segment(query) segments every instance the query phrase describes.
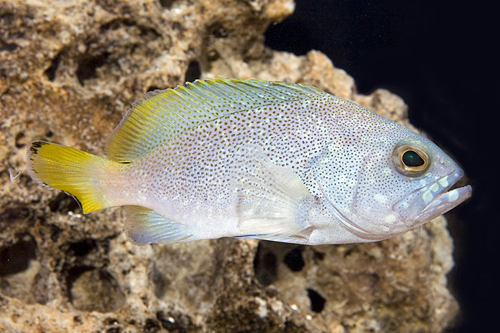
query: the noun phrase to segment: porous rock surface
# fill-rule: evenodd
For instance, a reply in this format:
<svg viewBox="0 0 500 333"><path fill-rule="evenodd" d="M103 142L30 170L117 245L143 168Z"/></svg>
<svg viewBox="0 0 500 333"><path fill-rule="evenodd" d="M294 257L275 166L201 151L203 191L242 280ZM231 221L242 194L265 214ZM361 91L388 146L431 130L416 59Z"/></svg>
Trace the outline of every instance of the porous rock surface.
<svg viewBox="0 0 500 333"><path fill-rule="evenodd" d="M328 58L315 50L301 57L264 47L264 33L269 24L280 21L293 12L294 4L291 0L133 0L129 1L107 0L24 1L0 0L0 332L9 332L429 332L440 331L451 323L459 307L446 286L446 275L453 265L451 254L452 244L444 218L439 218L419 229L383 242L358 245L300 246L252 240L221 239L160 246L156 245L136 246L129 242L123 232L123 217L120 209L111 209L83 215L74 200L63 193L41 187L26 174L25 156L27 145L33 140L49 140L102 155L106 139L132 102L150 90L168 88L199 78L218 77L257 78L310 84L341 97L350 99L378 113L409 126L404 101L387 91L379 90L368 96L357 95L353 79L343 71L334 67Z"/></svg>

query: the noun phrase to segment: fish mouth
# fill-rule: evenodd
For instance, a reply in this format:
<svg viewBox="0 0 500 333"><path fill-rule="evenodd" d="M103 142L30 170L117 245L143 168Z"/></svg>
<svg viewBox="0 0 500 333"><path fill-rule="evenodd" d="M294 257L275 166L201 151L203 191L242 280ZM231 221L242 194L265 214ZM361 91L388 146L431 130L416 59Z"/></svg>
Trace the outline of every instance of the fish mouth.
<svg viewBox="0 0 500 333"><path fill-rule="evenodd" d="M405 198L394 205L393 209L399 216L401 221L412 224L415 227L431 220L447 212L457 206L470 197L472 193L472 189L469 185L448 191L457 181L463 177L464 173L462 169L457 168L455 171L417 190Z"/></svg>

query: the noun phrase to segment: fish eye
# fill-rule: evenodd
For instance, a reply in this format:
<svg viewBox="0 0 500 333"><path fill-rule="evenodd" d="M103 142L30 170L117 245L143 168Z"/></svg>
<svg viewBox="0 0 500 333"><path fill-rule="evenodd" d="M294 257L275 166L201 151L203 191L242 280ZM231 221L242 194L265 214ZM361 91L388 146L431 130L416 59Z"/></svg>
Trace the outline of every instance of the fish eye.
<svg viewBox="0 0 500 333"><path fill-rule="evenodd" d="M403 163L406 167L418 167L422 166L426 163L425 162L422 158L416 151L412 150L407 150L401 155L401 159Z"/></svg>
<svg viewBox="0 0 500 333"><path fill-rule="evenodd" d="M397 171L406 176L415 177L421 176L423 174L427 171L430 165L430 161L429 154L425 151L423 147L420 147L414 144L410 141L406 142L402 142L397 145L393 152L393 163L397 170Z"/></svg>

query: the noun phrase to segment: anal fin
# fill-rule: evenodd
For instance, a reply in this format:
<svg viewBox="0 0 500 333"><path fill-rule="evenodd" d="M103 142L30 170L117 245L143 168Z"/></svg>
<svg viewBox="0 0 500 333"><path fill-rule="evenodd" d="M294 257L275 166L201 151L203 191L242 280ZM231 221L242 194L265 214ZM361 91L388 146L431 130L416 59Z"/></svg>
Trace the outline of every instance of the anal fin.
<svg viewBox="0 0 500 333"><path fill-rule="evenodd" d="M127 217L125 227L125 229L129 237L137 244L142 245L152 243L160 243L167 244L180 242L186 240L192 236L190 229L185 225L173 222L154 211L150 209L139 206L127 206Z"/></svg>

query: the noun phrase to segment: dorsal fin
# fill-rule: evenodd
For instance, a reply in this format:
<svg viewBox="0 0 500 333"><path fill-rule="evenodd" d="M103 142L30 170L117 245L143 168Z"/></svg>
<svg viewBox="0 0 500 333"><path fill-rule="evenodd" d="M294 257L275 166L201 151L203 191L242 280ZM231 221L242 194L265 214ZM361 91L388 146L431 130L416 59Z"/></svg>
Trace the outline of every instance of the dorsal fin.
<svg viewBox="0 0 500 333"><path fill-rule="evenodd" d="M146 94L144 98L139 100L134 103L112 135L107 146L107 155L110 159L121 162L130 162L187 130L213 120L235 113L243 112L276 103L307 99L316 99L327 94L313 86L256 80L226 79L218 78L201 81L199 80L175 88Z"/></svg>

